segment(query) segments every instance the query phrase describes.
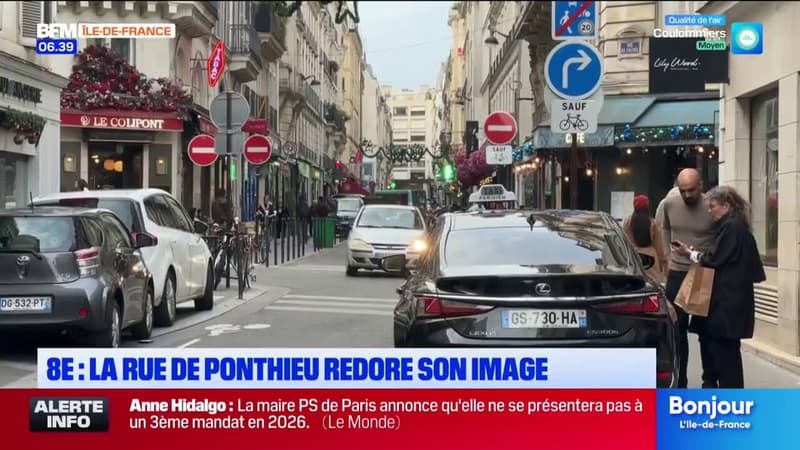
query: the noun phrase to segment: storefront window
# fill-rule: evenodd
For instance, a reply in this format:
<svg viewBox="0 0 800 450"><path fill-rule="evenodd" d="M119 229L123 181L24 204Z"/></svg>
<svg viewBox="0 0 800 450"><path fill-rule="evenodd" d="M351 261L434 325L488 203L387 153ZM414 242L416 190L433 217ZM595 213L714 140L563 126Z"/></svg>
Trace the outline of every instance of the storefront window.
<svg viewBox="0 0 800 450"><path fill-rule="evenodd" d="M778 91L773 91L754 98L751 104L751 153L750 198L752 209L753 231L764 262L771 265L777 265L778 209Z"/></svg>
<svg viewBox="0 0 800 450"><path fill-rule="evenodd" d="M22 156L18 156L8 153L0 152L0 207L7 208L22 207L27 205L26 199L27 185L27 175L26 158Z"/></svg>

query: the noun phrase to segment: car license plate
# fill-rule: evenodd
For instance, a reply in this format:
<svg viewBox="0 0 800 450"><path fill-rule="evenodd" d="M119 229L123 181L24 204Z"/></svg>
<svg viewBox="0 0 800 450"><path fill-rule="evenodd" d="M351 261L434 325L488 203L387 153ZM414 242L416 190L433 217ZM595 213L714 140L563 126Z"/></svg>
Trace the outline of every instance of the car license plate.
<svg viewBox="0 0 800 450"><path fill-rule="evenodd" d="M50 297L2 297L0 300L0 312L7 313L21 312L44 313L50 313L52 310L52 302Z"/></svg>
<svg viewBox="0 0 800 450"><path fill-rule="evenodd" d="M511 329L542 328L573 328L575 329L587 327L587 315L586 310L570 309L565 310L507 310L502 312L502 328Z"/></svg>

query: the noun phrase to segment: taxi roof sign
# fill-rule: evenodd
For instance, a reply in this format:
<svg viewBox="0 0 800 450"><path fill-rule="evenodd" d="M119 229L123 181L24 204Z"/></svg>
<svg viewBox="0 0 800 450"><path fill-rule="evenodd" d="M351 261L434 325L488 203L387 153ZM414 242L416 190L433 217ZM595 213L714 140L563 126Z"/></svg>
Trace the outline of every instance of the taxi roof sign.
<svg viewBox="0 0 800 450"><path fill-rule="evenodd" d="M483 185L478 191L471 194L469 198L469 203L501 202L509 202L507 201L516 202L517 200L516 195L512 192L505 189L503 185L495 184L497 185Z"/></svg>

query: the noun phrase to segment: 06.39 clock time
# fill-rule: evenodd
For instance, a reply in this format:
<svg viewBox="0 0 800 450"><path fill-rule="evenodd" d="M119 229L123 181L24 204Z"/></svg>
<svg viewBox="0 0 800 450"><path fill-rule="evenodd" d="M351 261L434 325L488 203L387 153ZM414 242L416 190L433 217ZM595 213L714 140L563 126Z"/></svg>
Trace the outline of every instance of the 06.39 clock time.
<svg viewBox="0 0 800 450"><path fill-rule="evenodd" d="M40 55L49 55L47 54L57 55L61 54L66 55L73 55L77 54L78 45L76 39L38 39L36 43L36 53Z"/></svg>

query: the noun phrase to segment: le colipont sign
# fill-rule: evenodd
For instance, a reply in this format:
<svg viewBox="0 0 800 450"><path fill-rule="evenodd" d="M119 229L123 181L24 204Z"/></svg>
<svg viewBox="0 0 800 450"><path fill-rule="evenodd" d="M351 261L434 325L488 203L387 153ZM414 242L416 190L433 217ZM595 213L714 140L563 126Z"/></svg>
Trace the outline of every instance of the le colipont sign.
<svg viewBox="0 0 800 450"><path fill-rule="evenodd" d="M119 130L155 131L183 132L184 123L182 120L169 113L126 111L96 111L86 112L61 110L61 126L88 128Z"/></svg>

